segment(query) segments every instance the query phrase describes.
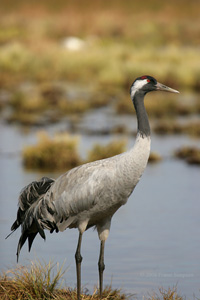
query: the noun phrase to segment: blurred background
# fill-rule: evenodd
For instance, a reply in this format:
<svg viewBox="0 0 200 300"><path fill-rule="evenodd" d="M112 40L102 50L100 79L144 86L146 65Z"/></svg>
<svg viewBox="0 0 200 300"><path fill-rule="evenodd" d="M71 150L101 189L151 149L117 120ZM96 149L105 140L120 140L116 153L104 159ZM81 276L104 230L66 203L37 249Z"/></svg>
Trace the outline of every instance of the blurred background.
<svg viewBox="0 0 200 300"><path fill-rule="evenodd" d="M130 84L139 76L147 74L153 76L160 82L180 91L179 95L156 93L148 94L145 102L152 130L152 150L151 159L141 181L126 205L119 210L113 218L110 236L106 244L105 263L105 285L121 288L126 292L144 296L160 287L177 286L179 293L189 298L200 295L200 221L199 216L200 202L200 120L200 24L199 20L200 2L196 0L143 1L95 0L75 1L63 0L21 1L2 0L0 6L0 172L0 199L1 203L0 220L0 271L16 266L16 251L20 230L12 235L8 240L4 239L16 217L18 195L21 189L27 184L44 176L57 177L66 170L81 163L116 154L131 147L134 143L136 130L136 118L129 94ZM23 248L19 263L26 266L36 259L65 263L66 268L65 281L66 286L76 287L74 255L78 236L77 230L67 230L66 232L47 236L45 244L38 236L30 254ZM97 233L90 230L84 234L82 250L83 260L83 286L91 290L98 284L98 272L97 266L99 247Z"/></svg>

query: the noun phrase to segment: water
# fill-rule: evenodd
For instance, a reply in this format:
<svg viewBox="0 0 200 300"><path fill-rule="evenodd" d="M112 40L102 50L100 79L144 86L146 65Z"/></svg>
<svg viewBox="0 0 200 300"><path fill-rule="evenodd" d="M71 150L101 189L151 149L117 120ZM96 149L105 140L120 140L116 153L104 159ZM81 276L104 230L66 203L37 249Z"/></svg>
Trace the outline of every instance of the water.
<svg viewBox="0 0 200 300"><path fill-rule="evenodd" d="M112 284L112 288L119 288L128 293L136 293L139 300L150 292L155 291L161 286L165 288L172 287L177 284L178 292L190 299L200 296L200 220L199 216L200 206L200 167L190 166L172 157L172 153L176 148L186 144L199 144L199 142L182 136L172 136L164 137L152 136L152 148L161 154L164 158L162 162L153 165L149 164L140 182L126 205L122 207L113 217L110 235L106 243L105 254L105 260L106 268L104 274L104 285ZM44 175L58 177L59 173L49 174L42 172L28 172L23 169L21 158L21 150L25 144L31 144L35 142L35 129L26 134L22 133L19 128L0 123L1 142L0 151L0 170L1 174L0 187L1 202L0 221L1 226L0 237L0 270L16 267L16 249L20 233L20 229L8 239L4 240L16 216L18 194L22 187ZM22 250L20 256L20 264L27 265L33 260L50 261L63 263L67 270L65 274L65 284L75 288L76 282L74 255L77 243L78 235L77 230L66 230L65 232L51 235L46 231L47 239L45 243L38 235L33 245L32 252L28 253L26 244ZM98 273L97 264L99 253L99 240L96 232L90 229L84 234L82 246L83 261L82 266L82 286L92 290L94 286L98 284ZM82 135L80 143L80 151L83 156L94 142L106 143L110 140L111 136L92 136ZM94 126L112 123L112 118L102 119L102 114L97 113ZM64 123L56 126L47 127L50 132L66 128ZM91 121L91 114L82 121L85 126ZM129 147L134 143L131 137Z"/></svg>

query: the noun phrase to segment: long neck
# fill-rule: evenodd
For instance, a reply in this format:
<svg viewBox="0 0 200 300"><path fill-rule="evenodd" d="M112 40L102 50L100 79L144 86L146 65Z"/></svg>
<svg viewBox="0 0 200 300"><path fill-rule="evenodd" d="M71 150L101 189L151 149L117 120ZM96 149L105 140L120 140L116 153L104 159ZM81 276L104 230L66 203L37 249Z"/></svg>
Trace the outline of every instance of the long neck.
<svg viewBox="0 0 200 300"><path fill-rule="evenodd" d="M150 146L151 142L150 135L150 128L147 114L144 105L144 94L140 93L137 90L134 94L132 93L131 97L136 111L138 124L138 133L133 147L119 156L115 156L114 159L117 160L117 164L118 176L119 180L118 191L120 189L128 199L133 190L140 179L146 167L148 160L150 152Z"/></svg>
<svg viewBox="0 0 200 300"><path fill-rule="evenodd" d="M147 136L146 137L150 136L150 127L148 119L148 117L144 104L144 93L138 92L137 91L134 95L132 100L136 111L138 126L138 133L143 137Z"/></svg>

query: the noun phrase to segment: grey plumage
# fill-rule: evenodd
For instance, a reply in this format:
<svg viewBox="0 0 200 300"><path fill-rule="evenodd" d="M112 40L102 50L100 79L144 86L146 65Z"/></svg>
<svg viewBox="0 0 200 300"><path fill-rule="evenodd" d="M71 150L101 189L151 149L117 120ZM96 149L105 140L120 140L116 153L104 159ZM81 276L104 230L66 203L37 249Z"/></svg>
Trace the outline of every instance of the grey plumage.
<svg viewBox="0 0 200 300"><path fill-rule="evenodd" d="M101 248L99 262L100 294L102 294L103 271L105 267L104 262L104 244L108 236L112 217L119 207L127 202L128 198L134 189L144 171L147 164L150 151L150 129L148 119L144 105L144 97L146 93L155 90L166 90L172 92L176 91L158 83L152 76L143 76L136 79L131 87L131 97L136 111L138 122L138 134L133 148L126 152L110 158L88 163L70 170L55 180L45 177L38 181L33 182L23 189L19 198L19 207L17 215L17 219L11 227L12 232L20 226L22 231L17 250L17 259L18 259L20 251L27 238L29 243L29 251L37 232L45 240L44 229L48 229L51 233L65 230L67 228L79 228L79 240L76 253L77 275L77 286L78 300L80 297L80 266L82 259L80 252L82 236L83 232L92 226L96 226L101 244Z"/></svg>

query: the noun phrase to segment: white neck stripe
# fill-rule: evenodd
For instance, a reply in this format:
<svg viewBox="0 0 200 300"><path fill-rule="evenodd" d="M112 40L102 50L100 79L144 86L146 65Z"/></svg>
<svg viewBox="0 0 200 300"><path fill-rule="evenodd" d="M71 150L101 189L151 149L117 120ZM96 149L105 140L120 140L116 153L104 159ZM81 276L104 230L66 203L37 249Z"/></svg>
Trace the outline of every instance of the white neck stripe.
<svg viewBox="0 0 200 300"><path fill-rule="evenodd" d="M137 80L133 85L131 88L131 98L133 99L134 96L136 92L140 89L145 85L148 83L147 79L142 79L144 80Z"/></svg>

